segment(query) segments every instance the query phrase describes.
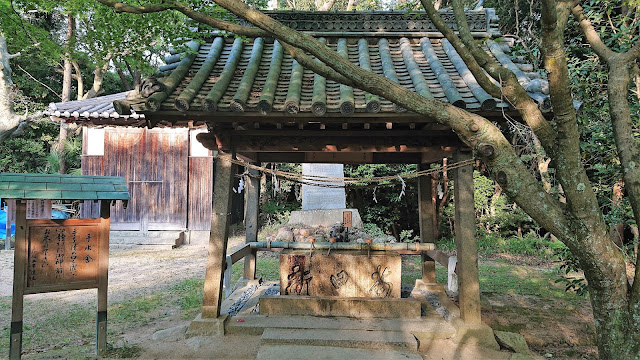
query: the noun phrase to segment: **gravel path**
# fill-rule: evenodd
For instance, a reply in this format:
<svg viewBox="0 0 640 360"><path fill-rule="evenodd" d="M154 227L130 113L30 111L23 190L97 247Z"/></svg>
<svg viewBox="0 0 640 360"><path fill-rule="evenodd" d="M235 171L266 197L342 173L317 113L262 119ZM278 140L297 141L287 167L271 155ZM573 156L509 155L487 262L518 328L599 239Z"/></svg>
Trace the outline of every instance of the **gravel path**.
<svg viewBox="0 0 640 360"><path fill-rule="evenodd" d="M188 278L204 278L207 250L204 245L185 245L176 249L170 250L141 251L135 250L111 250L109 265L109 287L108 296L109 302L119 302L129 298L150 294L165 288L168 284L172 284ZM4 251L0 252L0 296L12 296L14 251ZM44 298L55 299L55 298L82 302L95 301L95 289L30 295L28 296L33 299ZM229 239L229 252L238 247L245 241L239 237Z"/></svg>

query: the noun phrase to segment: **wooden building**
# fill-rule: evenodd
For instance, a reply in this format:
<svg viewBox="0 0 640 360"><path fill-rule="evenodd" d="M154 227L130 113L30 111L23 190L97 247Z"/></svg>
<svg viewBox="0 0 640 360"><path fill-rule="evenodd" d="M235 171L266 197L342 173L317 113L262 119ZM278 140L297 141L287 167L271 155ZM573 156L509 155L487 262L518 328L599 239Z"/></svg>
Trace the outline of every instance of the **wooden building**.
<svg viewBox="0 0 640 360"><path fill-rule="evenodd" d="M208 237L211 221L213 174L213 153L194 138L207 130L202 127L150 128L146 127L114 126L132 121L144 121L145 115L139 114L119 115L114 110L111 102L125 98L126 92L92 99L50 104L49 115L57 119L88 120L83 128L82 175L123 176L127 182L131 196L129 208L116 207L112 208L111 229L117 231L189 231L192 239ZM82 217L94 217L99 211L97 203L85 202ZM242 220L242 200L236 202L234 221ZM106 121L112 126L96 125L90 122Z"/></svg>

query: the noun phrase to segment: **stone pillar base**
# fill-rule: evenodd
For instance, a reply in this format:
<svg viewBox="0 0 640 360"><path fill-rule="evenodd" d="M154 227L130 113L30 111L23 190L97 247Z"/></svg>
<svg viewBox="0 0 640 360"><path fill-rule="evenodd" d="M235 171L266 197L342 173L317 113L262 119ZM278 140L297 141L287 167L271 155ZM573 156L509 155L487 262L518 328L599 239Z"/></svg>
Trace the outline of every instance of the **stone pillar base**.
<svg viewBox="0 0 640 360"><path fill-rule="evenodd" d="M229 319L229 315L222 315L217 318L202 318L202 314L198 314L196 318L190 324L185 336L188 338L198 336L225 336L225 328L227 323Z"/></svg>
<svg viewBox="0 0 640 360"><path fill-rule="evenodd" d="M436 291L445 293L444 285L437 283L427 283L425 282L421 279L416 279L415 284L415 288L419 290Z"/></svg>
<svg viewBox="0 0 640 360"><path fill-rule="evenodd" d="M470 344L499 351L500 347L495 338L492 328L485 324L466 324L459 317L451 321L452 325L456 328L456 335L451 340L457 344Z"/></svg>

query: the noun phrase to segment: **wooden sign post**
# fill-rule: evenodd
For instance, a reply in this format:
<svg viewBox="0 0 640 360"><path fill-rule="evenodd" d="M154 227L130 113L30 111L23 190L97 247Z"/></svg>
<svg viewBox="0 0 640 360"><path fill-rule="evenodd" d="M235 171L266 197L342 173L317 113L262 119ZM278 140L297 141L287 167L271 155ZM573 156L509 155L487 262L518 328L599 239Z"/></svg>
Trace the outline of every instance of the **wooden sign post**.
<svg viewBox="0 0 640 360"><path fill-rule="evenodd" d="M86 176L0 173L0 198L15 199L15 217L16 221L11 329L10 330L10 359L20 359L22 350L23 314L23 301L25 295L39 293L98 288L96 353L103 356L106 350L108 268L109 258L109 237L111 204L121 199L125 208L129 199L128 189L122 177ZM62 220L40 219L29 219L50 210L51 200L92 200L100 202L100 217L96 219L72 219Z"/></svg>
<svg viewBox="0 0 640 360"><path fill-rule="evenodd" d="M101 219L38 220L26 220L26 203L18 200L16 215L16 246L14 256L14 282L10 349L11 359L19 359L21 355L22 336L23 300L24 295L48 292L98 288L97 335L97 354L103 354L106 347L106 313L109 253L108 248L109 224L109 201L103 201Z"/></svg>

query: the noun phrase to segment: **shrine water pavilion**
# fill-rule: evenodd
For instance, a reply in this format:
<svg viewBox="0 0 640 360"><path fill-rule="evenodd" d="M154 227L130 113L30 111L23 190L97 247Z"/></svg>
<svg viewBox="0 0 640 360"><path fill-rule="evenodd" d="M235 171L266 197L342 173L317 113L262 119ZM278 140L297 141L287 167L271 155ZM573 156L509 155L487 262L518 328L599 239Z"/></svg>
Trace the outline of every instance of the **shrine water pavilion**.
<svg viewBox="0 0 640 360"><path fill-rule="evenodd" d="M496 344L490 328L482 324L478 275L478 259L475 231L472 153L447 126L404 109L383 98L326 79L301 66L272 38L245 39L213 34L207 43L188 42L189 51L170 55L155 77L147 78L139 90L108 99L96 112L80 102L72 106L53 105L51 115L80 123L90 128L133 128L200 129L194 139L216 154L213 187L213 202L202 313L192 322L188 333L213 335L253 326L263 331L270 316L340 316L356 318L406 318L413 323L411 333L419 340L429 336L421 323L438 303L440 317L446 309L446 322L436 326L451 332L445 335L462 342L474 339ZM289 243L257 241L259 180L249 176L246 192L247 245L232 254L226 254L234 180L237 164L257 164L265 162L362 164L369 163L396 163L417 164L425 170L445 157L463 165L454 169L455 195L455 238L457 246L457 262L434 247L432 181L424 176L419 179L418 206L420 214L420 243L411 244L354 244L321 242ZM434 98L481 115L498 124L505 124L505 117L520 118L507 102L490 96L479 85L452 45L442 36L424 13L388 12L303 12L275 11L266 14L292 28L312 35L356 65L384 76L424 96ZM512 70L543 112L551 112L547 82L511 50L515 40L500 35L494 10L484 9L466 12L472 35L484 41L484 49L504 66ZM255 279L257 251L281 251L281 283L262 284ZM408 297L401 297L399 257L404 254L422 254L422 275ZM443 287L435 282L435 262L453 266L450 272L457 274L459 299L457 306L447 298ZM244 285L226 298L223 289L226 268L244 258ZM455 29L455 20L452 12L440 11L445 21ZM242 323L233 319L242 314Z"/></svg>

